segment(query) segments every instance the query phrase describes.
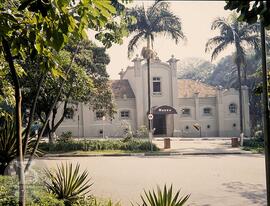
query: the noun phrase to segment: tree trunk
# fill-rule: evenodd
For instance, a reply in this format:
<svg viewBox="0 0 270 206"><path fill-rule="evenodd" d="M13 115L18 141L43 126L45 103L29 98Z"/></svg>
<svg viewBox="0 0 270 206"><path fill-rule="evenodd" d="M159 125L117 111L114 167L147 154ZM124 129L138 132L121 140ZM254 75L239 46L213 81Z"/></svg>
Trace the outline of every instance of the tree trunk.
<svg viewBox="0 0 270 206"><path fill-rule="evenodd" d="M50 114L51 116L52 111L56 105L61 94L64 86L64 81L66 80L63 80L60 85L60 87L57 94L55 99L50 109L48 114L46 115L46 119L42 128L39 134L35 144L32 152L28 160L27 164L25 168L25 170L26 172L29 168L32 162L34 156L38 148L39 143L41 138L42 138L44 132L49 120ZM71 67L75 59L76 54L78 53L79 47L79 42L76 47L76 51L73 54L73 56L69 65L66 71L66 75L68 75L71 69Z"/></svg>
<svg viewBox="0 0 270 206"><path fill-rule="evenodd" d="M31 125L33 121L34 116L36 108L38 97L41 90L41 87L46 77L47 76L43 74L40 79L38 85L35 97L32 105L30 111L30 115L28 123L26 129L25 136L25 140L23 146L23 151L25 157L26 154L28 141L30 136Z"/></svg>
<svg viewBox="0 0 270 206"><path fill-rule="evenodd" d="M150 52L150 36L148 36L147 39L147 48L149 55L148 53L147 60L147 70L148 74L147 72L148 86L148 112L146 113L150 114L151 112L151 84L150 77L151 79L150 68L150 57L151 59ZM151 152L153 150L152 145L152 135L153 137L152 130L152 120L148 119L148 124L149 136L149 140L151 144L151 149L150 147Z"/></svg>
<svg viewBox="0 0 270 206"><path fill-rule="evenodd" d="M61 117L57 123L52 125L51 130L52 133L56 133L55 132L59 126L60 126L64 119L66 114L67 104L68 103L67 99L64 103L63 112Z"/></svg>
<svg viewBox="0 0 270 206"><path fill-rule="evenodd" d="M57 113L57 109L58 108L54 107L52 117L51 126L49 132L49 143L52 143L50 144L54 143L54 138L53 131L52 131L54 127L55 118Z"/></svg>
<svg viewBox="0 0 270 206"><path fill-rule="evenodd" d="M244 137L243 132L243 108L242 95L242 91L241 70L240 64L241 63L237 62L238 79L239 85L239 105L240 121L240 137L241 147L243 143L243 135Z"/></svg>
<svg viewBox="0 0 270 206"><path fill-rule="evenodd" d="M263 22L261 22L261 31L262 59L262 63L263 83L263 106L264 114L263 118L264 118L263 124L264 132L265 161L266 177L266 187L267 201L267 205L269 206L270 204L270 173L269 175L270 169L269 159L270 157L270 144L269 146L270 139L269 141L270 135L270 129L269 110L269 106L267 78L267 73L266 58L265 39L265 30L263 24Z"/></svg>
<svg viewBox="0 0 270 206"><path fill-rule="evenodd" d="M6 61L8 62L12 78L14 85L15 90L16 108L16 113L15 111L16 119L16 126L17 146L18 165L19 186L19 206L25 206L25 182L23 160L23 155L22 134L22 126L21 128L22 123L21 110L21 105L22 99L20 86L18 76L15 69L13 59L8 42L2 37L2 44L4 49L5 57Z"/></svg>
<svg viewBox="0 0 270 206"><path fill-rule="evenodd" d="M247 65L245 64L243 68L243 77L244 81L243 85L247 86Z"/></svg>

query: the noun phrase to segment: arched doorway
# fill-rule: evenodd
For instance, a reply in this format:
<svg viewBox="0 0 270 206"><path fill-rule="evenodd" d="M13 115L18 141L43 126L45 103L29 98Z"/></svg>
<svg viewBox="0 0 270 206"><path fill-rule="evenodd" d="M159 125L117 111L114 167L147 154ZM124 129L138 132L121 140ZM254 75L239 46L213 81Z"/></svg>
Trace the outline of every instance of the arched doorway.
<svg viewBox="0 0 270 206"><path fill-rule="evenodd" d="M163 136L167 135L167 127L166 116L169 114L177 114L176 110L172 107L171 106L163 105L163 106L156 107L158 106L152 108L154 118L153 119L153 126L154 132L153 134L157 136Z"/></svg>

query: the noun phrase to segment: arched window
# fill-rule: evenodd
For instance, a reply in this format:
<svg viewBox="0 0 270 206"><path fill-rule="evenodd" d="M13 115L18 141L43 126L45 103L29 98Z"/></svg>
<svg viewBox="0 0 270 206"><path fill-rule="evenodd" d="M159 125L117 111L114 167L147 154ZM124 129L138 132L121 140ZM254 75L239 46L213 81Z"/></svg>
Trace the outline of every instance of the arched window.
<svg viewBox="0 0 270 206"><path fill-rule="evenodd" d="M64 115L66 119L73 119L74 115L74 111L73 108L66 108L65 115Z"/></svg>
<svg viewBox="0 0 270 206"><path fill-rule="evenodd" d="M237 113L237 105L233 103L232 102L229 106L229 109L230 113Z"/></svg>
<svg viewBox="0 0 270 206"><path fill-rule="evenodd" d="M207 107L203 109L203 114L206 115L212 115L212 109L209 107Z"/></svg>

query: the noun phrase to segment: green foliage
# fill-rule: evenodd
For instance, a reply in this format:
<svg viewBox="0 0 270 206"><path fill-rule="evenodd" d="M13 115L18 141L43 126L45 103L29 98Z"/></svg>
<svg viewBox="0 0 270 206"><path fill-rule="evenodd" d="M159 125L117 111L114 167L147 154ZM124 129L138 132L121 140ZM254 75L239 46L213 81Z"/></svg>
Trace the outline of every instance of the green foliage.
<svg viewBox="0 0 270 206"><path fill-rule="evenodd" d="M39 186L35 185L31 185L27 190L27 202L26 206L64 206L64 205L63 201L59 200L53 195L45 191L45 189ZM3 206L17 206L18 204L18 182L16 178L9 176L0 176L0 205Z"/></svg>
<svg viewBox="0 0 270 206"><path fill-rule="evenodd" d="M12 85L9 80L9 75L8 68L2 56L0 56L0 103L4 103L7 105L14 106L15 104L14 91L12 87ZM1 116L1 112L5 111L4 110L1 106L0 109L0 117L4 115L3 113Z"/></svg>
<svg viewBox="0 0 270 206"><path fill-rule="evenodd" d="M147 151L151 148L151 144L149 141L135 140L134 139L129 141L113 140L82 140L74 141L76 140L65 142L57 142L53 144L47 143L40 143L40 144L39 148L44 151L53 152L58 152L79 151L88 151L109 150L115 150L136 151ZM155 151L159 151L158 147L154 144L153 145L153 150Z"/></svg>
<svg viewBox="0 0 270 206"><path fill-rule="evenodd" d="M89 197L91 198L87 198L79 201L79 203L74 205L75 206L120 206L122 205L118 202L114 203L115 202L111 202L113 201L109 199L102 199L94 197Z"/></svg>
<svg viewBox="0 0 270 206"><path fill-rule="evenodd" d="M4 123L2 127L0 127L0 174L3 175L5 171L5 170L9 165L17 156L17 152L16 141L17 143L16 135L16 131L15 126L16 128L15 122L11 119L7 117L4 121Z"/></svg>
<svg viewBox="0 0 270 206"><path fill-rule="evenodd" d="M16 159L17 157L17 145L16 130L16 126L15 122L14 117L10 116L6 116L3 119L2 125L0 125L0 175L3 175L5 171L12 161ZM34 141L32 137L27 143L27 147L26 154L30 154L33 148L33 145ZM43 154L38 150L36 154L38 155ZM25 142L25 138L23 138L23 142Z"/></svg>
<svg viewBox="0 0 270 206"><path fill-rule="evenodd" d="M261 137L255 138L244 140L243 144L243 148L244 150L253 151L257 153L263 153L264 151L264 141L263 136L259 136Z"/></svg>
<svg viewBox="0 0 270 206"><path fill-rule="evenodd" d="M58 164L57 169L51 171L47 169L46 168L45 172L47 179L45 182L45 185L50 192L55 195L58 199L63 200L66 206L72 205L72 204L77 202L80 199L85 197L89 191L89 190L92 185L89 180L88 177L88 173L85 169L80 175L80 165L76 163L75 169L72 163L66 163L66 165L61 164L60 167Z"/></svg>
<svg viewBox="0 0 270 206"><path fill-rule="evenodd" d="M246 1L240 0L226 0L225 10L235 10L241 14L237 17L239 21L244 21L251 24L257 22L257 20L262 19L265 27L268 29L270 28L270 4L266 1L262 1L244 0Z"/></svg>
<svg viewBox="0 0 270 206"><path fill-rule="evenodd" d="M148 138L148 129L145 125L141 125L143 126L140 126L138 130L136 132L136 137L139 138Z"/></svg>
<svg viewBox="0 0 270 206"><path fill-rule="evenodd" d="M66 131L68 132L62 132L62 133L58 139L56 140L59 142L67 142L71 141L72 136L72 132L70 131Z"/></svg>
<svg viewBox="0 0 270 206"><path fill-rule="evenodd" d="M173 194L172 184L168 190L167 190L166 184L162 192L159 186L157 187L157 191L144 191L144 196L141 196L142 204L138 204L138 205L145 206L182 206L186 203L190 196L190 195L183 196L179 196L180 194L180 190L177 191L176 194Z"/></svg>
<svg viewBox="0 0 270 206"><path fill-rule="evenodd" d="M188 58L179 62L179 66L180 70L178 72L178 78L183 79L189 79L198 80L202 82L206 82L209 77L210 77L214 70L215 67L216 66L211 63L202 59L196 58Z"/></svg>

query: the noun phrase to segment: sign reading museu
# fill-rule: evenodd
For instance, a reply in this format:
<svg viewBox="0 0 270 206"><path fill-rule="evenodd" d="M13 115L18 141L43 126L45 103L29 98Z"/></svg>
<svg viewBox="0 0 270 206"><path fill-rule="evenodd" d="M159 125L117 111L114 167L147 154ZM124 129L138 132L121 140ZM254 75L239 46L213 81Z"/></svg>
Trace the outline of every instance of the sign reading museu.
<svg viewBox="0 0 270 206"><path fill-rule="evenodd" d="M156 114L177 114L176 110L172 107L170 106L165 105L158 107L154 107L153 109L153 113Z"/></svg>

